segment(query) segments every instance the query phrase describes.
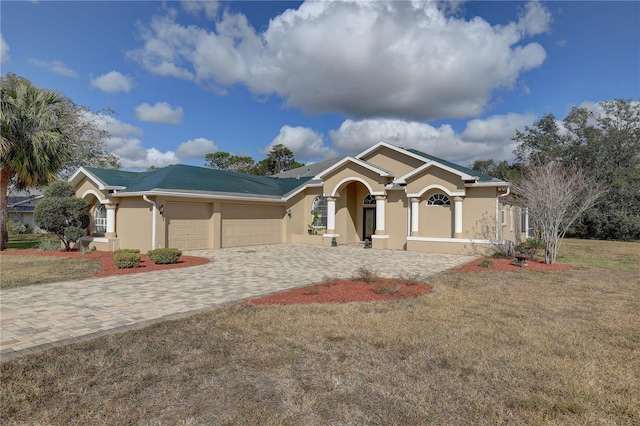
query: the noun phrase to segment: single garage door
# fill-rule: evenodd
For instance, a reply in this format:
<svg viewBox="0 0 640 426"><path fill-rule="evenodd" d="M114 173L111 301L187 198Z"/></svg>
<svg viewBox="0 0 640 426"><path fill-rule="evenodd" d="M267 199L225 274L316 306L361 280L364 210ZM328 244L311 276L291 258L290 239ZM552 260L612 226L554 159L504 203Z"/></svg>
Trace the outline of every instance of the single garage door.
<svg viewBox="0 0 640 426"><path fill-rule="evenodd" d="M252 245L273 244L282 242L282 227L283 207L271 206L237 205L222 205L222 239L221 243L222 247L232 247Z"/></svg>
<svg viewBox="0 0 640 426"><path fill-rule="evenodd" d="M211 209L211 205L204 203L167 203L165 207L165 217L167 221L168 231L168 247L177 248L182 250L197 249L205 249L209 248L209 240Z"/></svg>

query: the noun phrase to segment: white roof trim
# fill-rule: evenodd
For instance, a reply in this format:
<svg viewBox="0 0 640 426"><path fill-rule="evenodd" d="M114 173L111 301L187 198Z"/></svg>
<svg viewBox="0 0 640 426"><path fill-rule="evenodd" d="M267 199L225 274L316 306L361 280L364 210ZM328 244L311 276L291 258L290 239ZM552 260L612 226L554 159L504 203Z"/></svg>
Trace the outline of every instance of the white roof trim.
<svg viewBox="0 0 640 426"><path fill-rule="evenodd" d="M351 157L345 157L345 158L313 177L313 180L317 180L322 179L322 177L335 170L348 162L354 163L370 170L384 177L393 177L394 175L388 171L366 162L357 158Z"/></svg>
<svg viewBox="0 0 640 426"><path fill-rule="evenodd" d="M491 181L487 182L483 182L465 183L465 187L510 187L511 185L510 183L503 181Z"/></svg>
<svg viewBox="0 0 640 426"><path fill-rule="evenodd" d="M461 179L466 181L469 180L477 181L478 177L467 174L440 163L433 160L427 160L427 162L421 166L411 171L398 179L399 182L406 183L406 179L408 179L418 174L431 167L436 167L442 169L451 173L459 176Z"/></svg>
<svg viewBox="0 0 640 426"><path fill-rule="evenodd" d="M37 195L31 196L28 198L24 200L20 201L10 204L7 205L7 208L10 208L18 206L44 197L44 195L43 194L39 194Z"/></svg>
<svg viewBox="0 0 640 426"><path fill-rule="evenodd" d="M390 144L384 141L380 141L380 142L366 150L356 156L356 158L360 159L365 156L379 149L380 148L385 147L400 153L407 156L420 160L424 162L431 161L423 157L408 151L404 149Z"/></svg>
<svg viewBox="0 0 640 426"><path fill-rule="evenodd" d="M122 198L127 197L139 197L144 195L151 196L164 196L173 197L196 198L227 200L254 201L280 203L285 203L286 201L285 197L274 196L270 197L258 196L253 197L247 196L211 193L199 193L171 191L167 191L151 190L152 191L129 192L113 194L113 196Z"/></svg>
<svg viewBox="0 0 640 426"><path fill-rule="evenodd" d="M84 175L86 177L93 183L97 186L99 190L104 190L115 189L113 190L122 189L126 188L123 186L113 186L105 185L105 183L97 177L82 166L67 180L71 183L75 185L74 182L79 178L80 174Z"/></svg>

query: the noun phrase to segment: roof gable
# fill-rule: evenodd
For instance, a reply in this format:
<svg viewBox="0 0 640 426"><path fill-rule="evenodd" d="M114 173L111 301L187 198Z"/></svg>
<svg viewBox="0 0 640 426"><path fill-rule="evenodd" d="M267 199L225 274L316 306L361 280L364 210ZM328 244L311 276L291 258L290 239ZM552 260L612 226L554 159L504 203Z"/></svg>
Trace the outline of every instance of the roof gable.
<svg viewBox="0 0 640 426"><path fill-rule="evenodd" d="M370 170L384 177L390 177L394 176L394 173L360 159L352 157L344 157L344 158L330 167L325 169L314 177L314 180L318 180L338 169L344 165L351 162L365 168Z"/></svg>

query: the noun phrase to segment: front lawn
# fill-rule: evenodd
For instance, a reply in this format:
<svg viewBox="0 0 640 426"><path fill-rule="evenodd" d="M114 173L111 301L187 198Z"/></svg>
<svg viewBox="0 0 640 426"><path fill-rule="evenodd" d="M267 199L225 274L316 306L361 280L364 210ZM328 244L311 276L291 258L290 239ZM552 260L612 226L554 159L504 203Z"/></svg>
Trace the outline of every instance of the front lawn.
<svg viewBox="0 0 640 426"><path fill-rule="evenodd" d="M62 257L47 257L27 255L4 255L0 254L0 260L2 268L0 270L0 288L6 288L34 284L38 284L72 280L90 277L96 274L102 270L100 262L87 259L74 259Z"/></svg>
<svg viewBox="0 0 640 426"><path fill-rule="evenodd" d="M569 271L449 272L431 279L432 293L419 298L388 302L274 306L229 306L193 316L9 360L0 364L0 416L5 424L293 424L315 425L338 424L453 424L555 424L570 425L601 424L640 424L640 263L628 260L640 258L640 244L572 240L563 246L561 260L575 267Z"/></svg>

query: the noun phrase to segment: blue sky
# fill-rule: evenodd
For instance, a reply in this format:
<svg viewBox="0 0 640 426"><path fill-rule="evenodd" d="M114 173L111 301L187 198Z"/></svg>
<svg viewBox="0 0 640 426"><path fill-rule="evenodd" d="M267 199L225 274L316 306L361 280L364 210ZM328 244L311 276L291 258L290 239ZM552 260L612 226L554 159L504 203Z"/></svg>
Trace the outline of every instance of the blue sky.
<svg viewBox="0 0 640 426"><path fill-rule="evenodd" d="M640 99L640 2L481 2L407 2L401 1L319 2L88 2L1 2L1 73L14 72L41 87L58 90L94 112L93 119L112 134L104 143L129 170L180 163L204 166L204 154L220 150L261 159L274 143L289 145L300 162L314 162L338 155L358 153L381 140L421 150L466 166L476 159L512 160L514 130L523 128L550 112L563 119L573 106L593 106L596 102L617 98ZM116 111L115 117L104 114L106 108Z"/></svg>

